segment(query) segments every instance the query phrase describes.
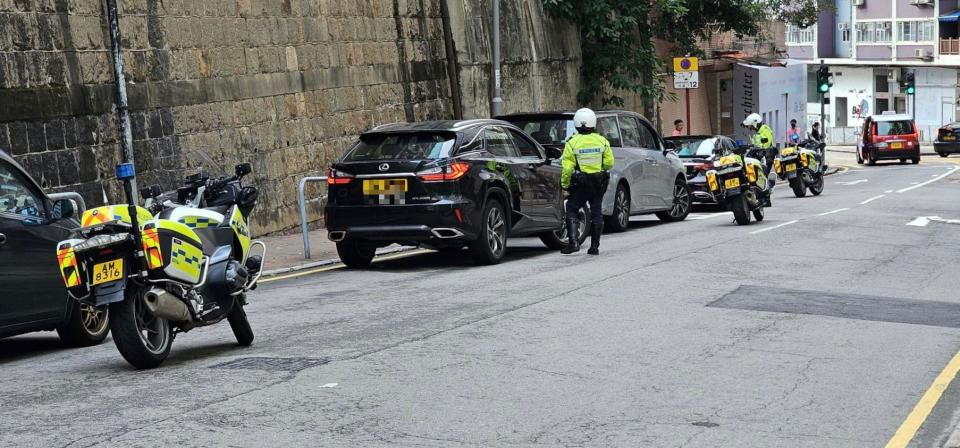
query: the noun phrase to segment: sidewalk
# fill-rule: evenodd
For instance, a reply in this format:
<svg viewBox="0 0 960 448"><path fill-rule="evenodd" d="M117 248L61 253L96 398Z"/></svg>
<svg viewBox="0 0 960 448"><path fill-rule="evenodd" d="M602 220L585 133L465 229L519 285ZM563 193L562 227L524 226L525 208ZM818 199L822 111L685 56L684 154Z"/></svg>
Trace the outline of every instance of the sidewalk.
<svg viewBox="0 0 960 448"><path fill-rule="evenodd" d="M339 261L335 244L328 239L326 229L320 228L309 232L311 255L311 259L307 260L304 256L303 240L299 229L290 234L260 238L267 246L267 254L264 264L265 268L264 275L266 277L338 263ZM376 250L378 255L415 249L414 247L393 245Z"/></svg>

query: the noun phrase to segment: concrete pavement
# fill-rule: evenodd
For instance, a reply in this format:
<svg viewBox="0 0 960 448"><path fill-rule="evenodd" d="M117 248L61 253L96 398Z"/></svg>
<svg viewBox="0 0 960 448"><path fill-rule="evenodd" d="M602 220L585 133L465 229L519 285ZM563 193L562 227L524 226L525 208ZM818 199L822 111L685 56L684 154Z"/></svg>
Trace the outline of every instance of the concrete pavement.
<svg viewBox="0 0 960 448"><path fill-rule="evenodd" d="M960 329L942 324L960 307L955 269L960 226L934 221L923 227L905 225L918 216L960 217L960 175L951 164L925 163L918 166L889 164L854 168L829 178L823 196L798 199L780 187L763 223L736 227L727 213L701 209L684 223L664 224L651 217L636 217L629 232L604 236L600 257L559 255L532 239L511 240L509 259L497 266L473 267L465 255L429 253L383 261L364 271L338 270L266 283L252 297L248 312L258 340L248 349L236 348L228 326L221 325L177 336L170 360L156 371L132 372L110 343L81 351L60 349L53 335L34 334L0 341L1 398L0 445L7 446L539 446L764 447L777 446L856 447L884 445L905 422L916 404L960 346ZM960 402L958 387L951 385L919 426L912 446L938 446L946 440ZM830 164L847 163L837 154Z"/></svg>

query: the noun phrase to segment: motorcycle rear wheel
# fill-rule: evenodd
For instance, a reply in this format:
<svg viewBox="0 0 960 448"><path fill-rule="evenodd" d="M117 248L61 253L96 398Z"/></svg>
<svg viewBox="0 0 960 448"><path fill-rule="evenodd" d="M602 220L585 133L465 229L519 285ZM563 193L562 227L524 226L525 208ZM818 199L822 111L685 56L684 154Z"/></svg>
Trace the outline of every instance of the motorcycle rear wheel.
<svg viewBox="0 0 960 448"><path fill-rule="evenodd" d="M805 197L806 193L806 187L804 184L803 180L799 175L795 178L790 180L790 185L796 197L800 198Z"/></svg>
<svg viewBox="0 0 960 448"><path fill-rule="evenodd" d="M109 310L110 329L116 346L122 357L137 369L148 369L157 367L168 357L174 337L169 320L154 315L148 310L144 302L143 294L148 288L129 283L123 301L111 304Z"/></svg>
<svg viewBox="0 0 960 448"><path fill-rule="evenodd" d="M749 208L744 195L740 194L728 200L727 207L733 212L735 220L738 225L748 225L751 221Z"/></svg>
<svg viewBox="0 0 960 448"><path fill-rule="evenodd" d="M254 335L242 303L239 299L234 299L236 300L233 308L228 315L228 321L239 345L245 347L251 345L254 339Z"/></svg>

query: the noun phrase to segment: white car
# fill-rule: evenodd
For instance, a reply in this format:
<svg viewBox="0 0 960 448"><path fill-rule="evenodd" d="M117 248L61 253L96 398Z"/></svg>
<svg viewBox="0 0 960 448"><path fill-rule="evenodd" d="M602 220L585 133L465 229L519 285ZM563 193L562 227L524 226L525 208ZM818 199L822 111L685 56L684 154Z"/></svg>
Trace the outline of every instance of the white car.
<svg viewBox="0 0 960 448"><path fill-rule="evenodd" d="M666 143L648 120L638 113L619 110L597 111L597 130L610 141L616 160L611 176L610 185L603 199L603 214L605 218L605 228L615 232L622 232L628 228L630 216L655 213L661 220L669 222L685 220L690 211L691 200L683 163L672 150L674 146ZM558 112L536 112L505 115L497 118L513 123L530 135L542 145L562 150L567 140L576 133L573 122L574 111Z"/></svg>

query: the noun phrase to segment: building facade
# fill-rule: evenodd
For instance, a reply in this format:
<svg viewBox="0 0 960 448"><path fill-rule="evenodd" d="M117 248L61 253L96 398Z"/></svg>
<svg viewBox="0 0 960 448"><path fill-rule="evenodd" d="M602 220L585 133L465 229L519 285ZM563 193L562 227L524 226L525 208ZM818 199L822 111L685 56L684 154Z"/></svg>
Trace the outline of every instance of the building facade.
<svg viewBox="0 0 960 448"><path fill-rule="evenodd" d="M804 29L787 24L785 31L785 43L789 58L808 63L808 122L820 121L820 100L813 72L821 62L827 64L834 75L834 84L825 97L825 120L833 143L852 143L855 130L867 115L889 111L914 114L923 139L928 141L935 137L937 127L958 117L957 89L960 60L960 34L958 30L958 0L835 0L833 10L821 12L815 25ZM916 95L910 96L905 94L900 82L907 71L916 72Z"/></svg>

